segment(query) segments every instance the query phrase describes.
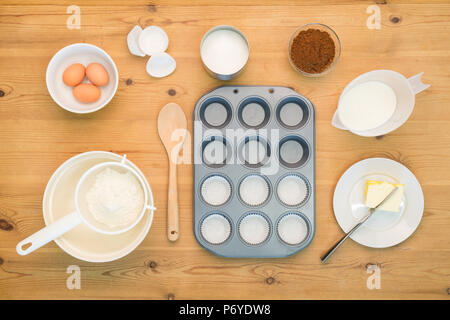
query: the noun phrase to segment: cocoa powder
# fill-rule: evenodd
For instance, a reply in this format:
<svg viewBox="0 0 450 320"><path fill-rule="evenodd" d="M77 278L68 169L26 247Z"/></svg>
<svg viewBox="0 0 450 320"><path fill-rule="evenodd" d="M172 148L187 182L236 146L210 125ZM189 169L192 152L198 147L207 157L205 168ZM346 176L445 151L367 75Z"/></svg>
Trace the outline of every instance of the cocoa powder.
<svg viewBox="0 0 450 320"><path fill-rule="evenodd" d="M327 69L332 63L335 57L335 44L333 40L327 32L316 29L309 29L299 32L298 34L293 40L290 50L290 57L295 66L304 72L313 74L316 73L321 73Z"/></svg>

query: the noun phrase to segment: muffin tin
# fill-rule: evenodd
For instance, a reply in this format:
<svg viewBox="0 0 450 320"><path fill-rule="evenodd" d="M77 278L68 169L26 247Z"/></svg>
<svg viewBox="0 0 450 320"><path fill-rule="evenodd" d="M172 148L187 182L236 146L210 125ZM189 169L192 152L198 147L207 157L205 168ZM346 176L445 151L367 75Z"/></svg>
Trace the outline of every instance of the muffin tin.
<svg viewBox="0 0 450 320"><path fill-rule="evenodd" d="M308 246L314 237L315 227L315 112L313 104L306 98L290 88L277 86L221 86L204 95L197 101L194 112L194 232L199 243L206 249L217 255L227 257L286 257L296 253Z"/></svg>

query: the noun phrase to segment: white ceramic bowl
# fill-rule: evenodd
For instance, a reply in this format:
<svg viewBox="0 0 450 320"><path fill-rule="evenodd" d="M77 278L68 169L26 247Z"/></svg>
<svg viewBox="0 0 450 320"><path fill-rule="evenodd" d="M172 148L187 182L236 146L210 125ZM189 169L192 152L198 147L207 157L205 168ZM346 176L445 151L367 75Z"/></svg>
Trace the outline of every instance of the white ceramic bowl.
<svg viewBox="0 0 450 320"><path fill-rule="evenodd" d="M119 80L117 67L111 57L103 50L93 45L85 43L77 43L65 47L58 51L49 62L46 74L46 82L48 90L52 98L59 106L68 111L81 114L94 112L99 110L108 104L115 94L117 89ZM62 79L62 75L67 67L75 63L80 63L86 66L91 62L96 62L102 64L109 74L109 83L105 86L99 87L101 91L101 97L96 101L92 103L83 103L76 100L72 93L72 87L65 85ZM82 81L87 83L87 80Z"/></svg>

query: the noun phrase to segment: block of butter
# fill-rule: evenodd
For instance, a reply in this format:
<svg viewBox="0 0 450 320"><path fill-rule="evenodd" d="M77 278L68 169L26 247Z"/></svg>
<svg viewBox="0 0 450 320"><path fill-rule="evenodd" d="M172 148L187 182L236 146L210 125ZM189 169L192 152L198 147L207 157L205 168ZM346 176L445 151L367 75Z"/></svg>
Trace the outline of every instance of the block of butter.
<svg viewBox="0 0 450 320"><path fill-rule="evenodd" d="M398 187L394 194L382 205L377 209L387 211L398 212L400 211L400 207L403 196L404 190L404 184L393 184L388 182L382 181L366 180L365 197L365 203L369 208L373 208L377 206L395 187Z"/></svg>

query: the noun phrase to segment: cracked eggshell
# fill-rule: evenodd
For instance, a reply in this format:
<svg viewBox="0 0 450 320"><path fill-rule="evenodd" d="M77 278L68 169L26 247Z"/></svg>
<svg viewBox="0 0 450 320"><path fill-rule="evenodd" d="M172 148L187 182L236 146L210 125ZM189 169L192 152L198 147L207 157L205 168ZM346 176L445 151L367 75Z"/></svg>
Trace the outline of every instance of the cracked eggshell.
<svg viewBox="0 0 450 320"><path fill-rule="evenodd" d="M156 54L151 56L147 63L146 68L147 73L153 77L160 78L165 77L171 74L176 68L176 61L168 54L163 52L163 53Z"/></svg>
<svg viewBox="0 0 450 320"><path fill-rule="evenodd" d="M128 48L131 54L142 57L144 57L146 54L140 49L139 44L139 37L143 31L141 27L137 25L133 27L133 29L128 33L127 38L127 40Z"/></svg>
<svg viewBox="0 0 450 320"><path fill-rule="evenodd" d="M150 56L155 54L164 52L168 48L169 40L168 36L165 31L161 28L157 26L149 26L142 30L139 36L139 46L142 51L146 54Z"/></svg>

